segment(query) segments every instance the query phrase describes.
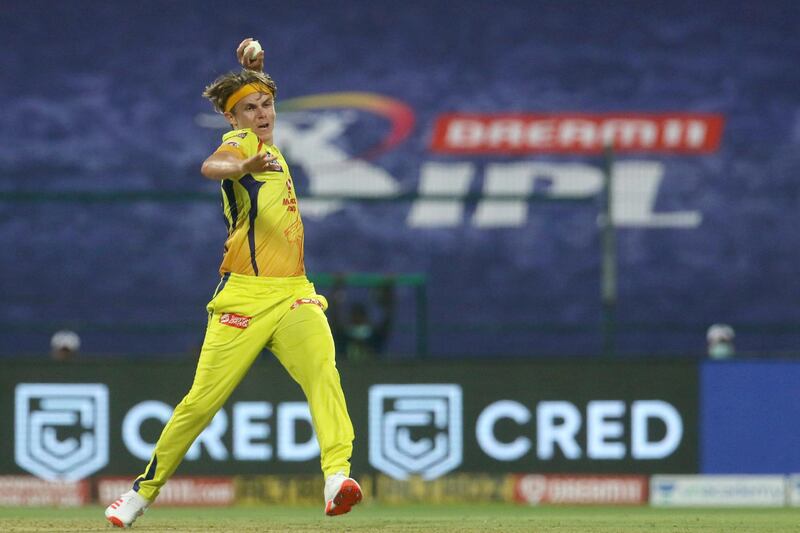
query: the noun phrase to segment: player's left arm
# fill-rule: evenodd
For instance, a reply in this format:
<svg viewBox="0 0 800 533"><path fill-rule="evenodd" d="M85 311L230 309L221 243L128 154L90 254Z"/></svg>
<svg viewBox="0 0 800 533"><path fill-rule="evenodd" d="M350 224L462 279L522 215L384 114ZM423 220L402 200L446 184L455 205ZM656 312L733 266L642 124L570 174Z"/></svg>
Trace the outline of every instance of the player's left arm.
<svg viewBox="0 0 800 533"><path fill-rule="evenodd" d="M278 157L267 152L258 153L248 159L236 152L225 150L218 150L206 159L203 163L201 169L201 173L206 177L213 180L238 179L245 174L252 173L261 173L267 171Z"/></svg>

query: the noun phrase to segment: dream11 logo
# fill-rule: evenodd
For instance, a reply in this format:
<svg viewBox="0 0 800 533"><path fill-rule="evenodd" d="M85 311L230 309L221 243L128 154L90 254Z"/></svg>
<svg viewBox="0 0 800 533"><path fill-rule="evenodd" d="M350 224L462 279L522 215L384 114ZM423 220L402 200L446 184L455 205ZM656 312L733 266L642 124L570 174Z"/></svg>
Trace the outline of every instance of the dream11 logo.
<svg viewBox="0 0 800 533"><path fill-rule="evenodd" d="M371 465L394 478L403 480L412 475L420 475L423 479L430 480L441 476L461 465L463 456L462 390L457 384L381 384L372 386L369 391L369 460Z"/></svg>
<svg viewBox="0 0 800 533"><path fill-rule="evenodd" d="M85 478L106 465L109 457L109 442L108 387L103 384L72 384L20 383L15 390L15 460L20 467L41 478L52 481L75 481Z"/></svg>

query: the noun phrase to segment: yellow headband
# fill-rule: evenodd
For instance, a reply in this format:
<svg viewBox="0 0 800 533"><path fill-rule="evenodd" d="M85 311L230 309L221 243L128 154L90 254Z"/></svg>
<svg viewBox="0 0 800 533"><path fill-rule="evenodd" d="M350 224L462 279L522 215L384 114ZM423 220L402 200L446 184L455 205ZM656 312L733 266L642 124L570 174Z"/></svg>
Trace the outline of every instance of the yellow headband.
<svg viewBox="0 0 800 533"><path fill-rule="evenodd" d="M247 96L254 93L267 93L274 96L271 89L266 84L259 82L254 82L243 86L238 89L229 97L225 103L225 112L230 112L233 107L242 99Z"/></svg>

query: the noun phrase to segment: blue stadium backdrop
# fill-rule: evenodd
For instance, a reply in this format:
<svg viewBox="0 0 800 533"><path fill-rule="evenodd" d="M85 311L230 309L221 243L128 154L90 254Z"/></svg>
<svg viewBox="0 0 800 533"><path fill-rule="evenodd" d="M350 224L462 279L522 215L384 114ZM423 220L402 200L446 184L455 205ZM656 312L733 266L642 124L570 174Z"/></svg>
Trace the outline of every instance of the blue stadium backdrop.
<svg viewBox="0 0 800 533"><path fill-rule="evenodd" d="M198 174L201 161L217 144L225 126L200 96L205 83L235 67L233 49L242 37L256 36L266 49L267 67L279 86L278 144L286 149L304 204L309 272L423 273L428 278L429 353L436 357L495 355L588 355L601 353L600 242L597 224L604 134L617 144L615 204L619 261L618 351L625 354L702 353L706 326L719 320L739 326L739 349L755 354L795 351L800 337L791 326L800 320L798 173L800 169L800 41L797 37L800 9L796 2L650 2L442 1L370 2L235 2L235 9L210 1L62 2L13 0L0 5L3 120L0 131L0 354L44 353L51 329L66 324L83 325L84 349L91 353L184 354L201 343L205 304L215 286L225 229L217 202L207 200L218 188ZM412 202L338 202L325 197L342 194L376 200L419 194ZM410 354L414 345L399 323L390 351ZM588 202L525 202L508 197L534 193L555 199L581 197ZM401 317L413 316L412 297L400 295Z"/></svg>

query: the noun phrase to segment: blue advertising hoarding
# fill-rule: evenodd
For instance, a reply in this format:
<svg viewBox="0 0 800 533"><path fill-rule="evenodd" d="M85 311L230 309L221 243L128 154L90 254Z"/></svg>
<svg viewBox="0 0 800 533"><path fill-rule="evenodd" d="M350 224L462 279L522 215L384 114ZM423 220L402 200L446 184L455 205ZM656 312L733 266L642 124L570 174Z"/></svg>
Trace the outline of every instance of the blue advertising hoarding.
<svg viewBox="0 0 800 533"><path fill-rule="evenodd" d="M800 472L800 363L789 361L728 361L722 362L706 362L700 366L700 464L702 473L787 473Z"/></svg>

